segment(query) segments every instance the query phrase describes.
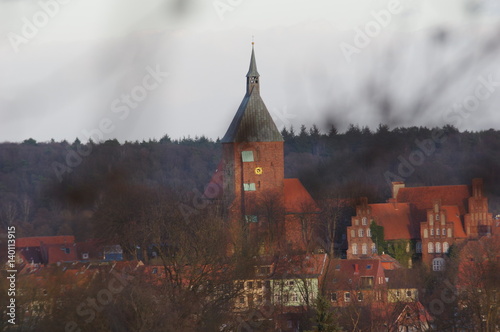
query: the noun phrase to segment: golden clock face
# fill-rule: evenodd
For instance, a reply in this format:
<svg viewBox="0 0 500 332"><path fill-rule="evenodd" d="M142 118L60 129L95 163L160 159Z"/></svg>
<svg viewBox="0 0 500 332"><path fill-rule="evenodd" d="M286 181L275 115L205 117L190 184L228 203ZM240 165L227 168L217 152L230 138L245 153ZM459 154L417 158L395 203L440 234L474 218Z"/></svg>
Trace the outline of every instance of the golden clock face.
<svg viewBox="0 0 500 332"><path fill-rule="evenodd" d="M255 174L259 175L262 174L263 170L261 167L256 167L255 170Z"/></svg>

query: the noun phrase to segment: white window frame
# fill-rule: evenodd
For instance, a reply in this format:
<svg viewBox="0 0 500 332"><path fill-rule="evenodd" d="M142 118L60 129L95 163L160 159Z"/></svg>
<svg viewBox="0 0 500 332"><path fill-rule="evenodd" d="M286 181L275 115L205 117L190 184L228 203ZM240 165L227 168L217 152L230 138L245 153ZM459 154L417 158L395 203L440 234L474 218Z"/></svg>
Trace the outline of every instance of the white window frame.
<svg viewBox="0 0 500 332"><path fill-rule="evenodd" d="M354 255L358 255L358 248L356 243L355 243L353 244L352 245L352 254Z"/></svg>
<svg viewBox="0 0 500 332"><path fill-rule="evenodd" d="M256 188L255 183L244 183L243 186L244 191L256 191Z"/></svg>
<svg viewBox="0 0 500 332"><path fill-rule="evenodd" d="M242 158L242 162L254 162L254 156L253 151L242 151L241 154Z"/></svg>
<svg viewBox="0 0 500 332"><path fill-rule="evenodd" d="M433 271L443 271L444 269L444 259L442 258L435 258L434 260L433 258L432 265Z"/></svg>

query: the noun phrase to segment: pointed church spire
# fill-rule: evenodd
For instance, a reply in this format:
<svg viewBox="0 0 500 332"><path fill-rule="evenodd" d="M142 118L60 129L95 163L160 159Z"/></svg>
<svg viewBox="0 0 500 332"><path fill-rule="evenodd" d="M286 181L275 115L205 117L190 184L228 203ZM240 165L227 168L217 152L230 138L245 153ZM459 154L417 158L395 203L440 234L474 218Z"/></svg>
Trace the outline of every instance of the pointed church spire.
<svg viewBox="0 0 500 332"><path fill-rule="evenodd" d="M247 90L244 98L224 137L221 141L222 143L245 142L282 142L283 138L276 126L263 101L260 95L259 80L259 74L257 70L255 58L254 47L252 41L252 52L250 66L247 76Z"/></svg>
<svg viewBox="0 0 500 332"><path fill-rule="evenodd" d="M246 76L247 77L258 77L260 76L257 70L256 62L255 57L254 47L254 43L252 40L252 47L251 60L249 70Z"/></svg>
<svg viewBox="0 0 500 332"><path fill-rule="evenodd" d="M253 90L257 93L261 92L260 91L259 82L259 73L258 73L256 64L254 48L254 43L252 40L252 48L251 59L250 63L249 70L246 76L247 78L247 93L250 94Z"/></svg>

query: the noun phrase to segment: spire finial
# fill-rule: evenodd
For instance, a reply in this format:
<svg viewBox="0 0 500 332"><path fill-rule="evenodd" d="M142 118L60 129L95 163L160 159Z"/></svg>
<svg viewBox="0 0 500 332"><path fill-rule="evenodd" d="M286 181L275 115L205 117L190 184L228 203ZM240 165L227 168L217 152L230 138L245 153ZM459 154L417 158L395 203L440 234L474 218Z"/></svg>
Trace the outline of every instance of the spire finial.
<svg viewBox="0 0 500 332"><path fill-rule="evenodd" d="M252 46L254 46L254 35L252 35Z"/></svg>

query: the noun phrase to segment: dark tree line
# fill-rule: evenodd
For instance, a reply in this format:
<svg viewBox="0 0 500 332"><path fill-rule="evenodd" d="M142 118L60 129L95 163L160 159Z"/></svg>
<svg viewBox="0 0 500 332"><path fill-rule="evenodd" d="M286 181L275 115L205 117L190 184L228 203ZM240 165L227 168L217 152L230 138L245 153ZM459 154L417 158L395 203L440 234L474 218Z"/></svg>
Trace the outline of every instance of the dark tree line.
<svg viewBox="0 0 500 332"><path fill-rule="evenodd" d="M162 139L139 142L126 142L122 144L115 140L97 143L76 141L72 143L55 141L40 143L30 138L21 143L0 143L0 218L3 230L12 223L18 226L18 236L74 234L81 240L94 236L89 220L107 193L121 185L149 188L169 188L185 198L187 205L192 205L192 196L202 192L221 158L221 143L202 137L173 140L166 135ZM281 133L285 139L285 177L298 177L318 201L328 198L353 198L366 195L370 202L383 202L391 195L387 174L395 175L406 182L408 186L433 185L469 184L473 177L484 177L486 193L490 199L491 211L497 213L500 179L497 170L500 165L500 131L460 132L450 125L440 128L411 127L390 129L382 124L374 131L351 124L342 134L332 125L327 132L322 132L316 127L284 128ZM434 143L432 149L421 153L424 157L411 171L403 174L399 170L402 163L411 161L412 153L420 151L421 142L431 139L437 129L441 130L443 140ZM78 162L69 167L66 159L71 151L85 150L92 151ZM67 167L58 178L56 165Z"/></svg>

